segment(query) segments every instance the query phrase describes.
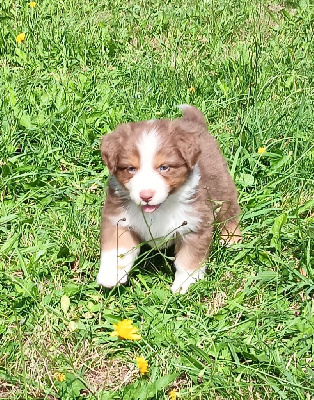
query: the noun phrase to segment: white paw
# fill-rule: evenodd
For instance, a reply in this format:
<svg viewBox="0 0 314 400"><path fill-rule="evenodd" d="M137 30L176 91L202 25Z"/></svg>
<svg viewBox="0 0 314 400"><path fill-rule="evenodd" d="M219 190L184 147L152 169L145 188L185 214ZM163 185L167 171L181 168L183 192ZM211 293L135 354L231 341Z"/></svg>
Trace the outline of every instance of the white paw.
<svg viewBox="0 0 314 400"><path fill-rule="evenodd" d="M179 266L176 264L176 268L175 279L172 286L171 285L171 290L174 294L176 292L182 294L186 293L190 285L201 279L203 279L205 274L205 267L201 267L194 271L190 271L184 268Z"/></svg>
<svg viewBox="0 0 314 400"><path fill-rule="evenodd" d="M100 268L99 272L96 279L97 284L108 288L112 288L118 284L123 284L127 282L128 276L127 272L123 270L117 270L117 269L109 271Z"/></svg>
<svg viewBox="0 0 314 400"><path fill-rule="evenodd" d="M236 246L240 244L240 241L232 241L234 240L227 241L223 239L220 240L220 245L223 247L228 248L232 248L236 250L242 250L242 247Z"/></svg>
<svg viewBox="0 0 314 400"><path fill-rule="evenodd" d="M220 239L220 244L221 246L229 248L232 244L230 241L224 239Z"/></svg>
<svg viewBox="0 0 314 400"><path fill-rule="evenodd" d="M117 250L103 251L101 253L100 268L96 280L99 285L109 288L116 286L118 284L122 284L126 283L128 278L128 274L131 269L133 265L135 260L139 253L139 249L128 250L124 248L119 248L117 254Z"/></svg>

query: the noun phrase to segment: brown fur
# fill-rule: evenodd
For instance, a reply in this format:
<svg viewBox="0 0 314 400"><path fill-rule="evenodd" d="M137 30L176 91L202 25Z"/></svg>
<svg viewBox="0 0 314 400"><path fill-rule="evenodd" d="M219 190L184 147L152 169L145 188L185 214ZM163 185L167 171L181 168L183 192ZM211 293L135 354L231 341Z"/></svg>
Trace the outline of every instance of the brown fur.
<svg viewBox="0 0 314 400"><path fill-rule="evenodd" d="M240 213L240 208L237 202L237 191L228 170L227 164L219 148L217 141L208 133L203 115L199 110L189 107L184 110L184 116L173 121L167 120L161 120L122 124L112 133L103 138L101 148L102 157L111 174L115 176L122 186L132 178L132 174L128 171L127 167L132 166L139 169L139 155L136 145L137 140L143 131L151 129L153 125L160 136L162 140L161 146L154 159L154 166L157 170L162 165L167 165L170 170L160 173L170 187L170 194L176 192L186 181L197 162L201 176L198 187L193 199L194 208L196 213L202 216L197 231L189 233L183 237L177 236L175 240L176 260L188 270L194 271L205 262L209 253L214 224L217 223L223 240L230 243L241 241L241 234L238 224L238 217ZM139 244L141 239L138 235L128 229L112 225L111 216L121 214L124 208L124 199L117 194L113 187L109 187L106 202L103 209L102 220L102 250L110 250L116 247L118 238L120 246L130 249Z"/></svg>
<svg viewBox="0 0 314 400"><path fill-rule="evenodd" d="M227 164L220 150L216 139L208 133L203 115L196 109L187 108L190 113L185 113L184 117L177 120L173 121L178 131L185 131L187 136L191 132L196 132L194 136L202 150L197 160L201 177L198 192L198 199L197 203L202 210L202 215L208 215L208 219L207 224L217 223L223 240L230 243L235 243L241 240L241 233L239 227L238 217L241 211L237 201L238 195L236 188L229 172ZM206 203L206 209L203 208Z"/></svg>

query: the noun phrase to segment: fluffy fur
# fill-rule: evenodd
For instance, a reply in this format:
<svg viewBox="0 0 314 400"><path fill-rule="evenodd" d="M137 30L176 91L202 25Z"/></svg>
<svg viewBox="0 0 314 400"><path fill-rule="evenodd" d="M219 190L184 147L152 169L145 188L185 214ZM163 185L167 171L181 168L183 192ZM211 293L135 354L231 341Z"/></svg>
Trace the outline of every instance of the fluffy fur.
<svg viewBox="0 0 314 400"><path fill-rule="evenodd" d="M112 133L103 137L101 149L102 157L111 174L106 200L102 211L101 254L101 264L97 279L98 284L108 287L127 282L128 274L138 256L140 243L146 242L152 246L164 247L174 243L176 252L175 265L176 272L171 291L185 293L192 283L204 277L205 271L204 264L209 254L214 222L218 223L223 240L230 243L240 241L241 235L238 225L238 217L240 209L237 203L237 192L216 140L207 132L205 120L201 112L192 106L185 105L180 107L184 114L182 118L174 120L156 120L134 123L122 124Z"/></svg>

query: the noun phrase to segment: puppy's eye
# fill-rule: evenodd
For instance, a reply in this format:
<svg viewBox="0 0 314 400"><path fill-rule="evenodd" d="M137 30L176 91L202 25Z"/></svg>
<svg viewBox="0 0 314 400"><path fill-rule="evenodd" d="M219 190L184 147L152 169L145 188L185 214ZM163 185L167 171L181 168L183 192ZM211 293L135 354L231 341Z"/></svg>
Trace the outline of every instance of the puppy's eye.
<svg viewBox="0 0 314 400"><path fill-rule="evenodd" d="M136 172L136 168L132 166L128 166L130 167L127 167L127 171L131 174L135 174Z"/></svg>
<svg viewBox="0 0 314 400"><path fill-rule="evenodd" d="M162 165L157 169L161 172L165 172L169 171L169 166L167 165Z"/></svg>

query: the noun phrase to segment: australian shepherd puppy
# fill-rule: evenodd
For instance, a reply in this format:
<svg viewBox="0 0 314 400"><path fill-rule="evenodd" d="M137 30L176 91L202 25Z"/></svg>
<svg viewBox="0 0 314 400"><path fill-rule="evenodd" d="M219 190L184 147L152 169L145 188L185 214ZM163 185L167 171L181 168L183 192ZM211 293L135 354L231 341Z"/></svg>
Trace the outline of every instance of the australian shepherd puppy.
<svg viewBox="0 0 314 400"><path fill-rule="evenodd" d="M171 288L173 292L185 293L191 284L205 276L205 263L208 257L213 233L214 225L218 225L223 241L231 243L241 240L241 233L238 227L238 218L240 211L237 200L237 191L231 177L225 160L215 139L208 133L203 115L197 108L187 105L182 105L183 117L172 121L167 119L122 124L117 127L115 131L103 137L101 147L102 157L109 170L110 176L107 194L102 212L100 269L97 278L98 284L108 288L127 281L129 272L140 252L140 244L144 242L154 247L166 247L173 243L175 247L175 278Z"/></svg>

